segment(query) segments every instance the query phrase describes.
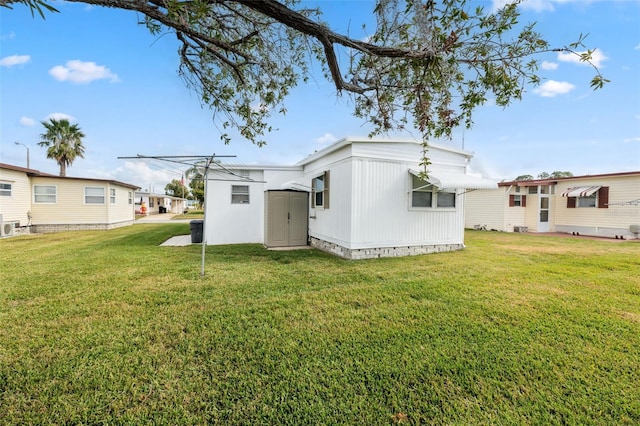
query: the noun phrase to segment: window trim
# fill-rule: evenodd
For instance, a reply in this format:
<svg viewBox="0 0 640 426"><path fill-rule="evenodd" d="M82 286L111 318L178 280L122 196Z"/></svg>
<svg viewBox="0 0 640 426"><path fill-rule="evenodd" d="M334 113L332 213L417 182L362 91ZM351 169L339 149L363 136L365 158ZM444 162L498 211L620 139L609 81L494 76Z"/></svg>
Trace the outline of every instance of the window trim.
<svg viewBox="0 0 640 426"><path fill-rule="evenodd" d="M110 198L110 203L111 205L115 205L116 203L116 196L117 192L115 188L109 188Z"/></svg>
<svg viewBox="0 0 640 426"><path fill-rule="evenodd" d="M128 205L132 205L133 203L133 195L132 191L128 191Z"/></svg>
<svg viewBox="0 0 640 426"><path fill-rule="evenodd" d="M330 203L330 171L328 170L320 174L313 177L311 181L312 194L311 195L311 207L315 209L321 209L325 210L329 209ZM318 179L323 182L323 186L322 190L318 191L317 186ZM318 199L319 195L321 198L321 202L322 203L318 204Z"/></svg>
<svg viewBox="0 0 640 426"><path fill-rule="evenodd" d="M50 185L34 184L32 189L33 191L33 203L36 204L57 204L57 185ZM38 194L36 190L36 188L53 188L55 193L51 194ZM38 201L37 198L39 196L51 196L53 197L53 201Z"/></svg>
<svg viewBox="0 0 640 426"><path fill-rule="evenodd" d="M87 205L105 205L106 203L106 191L104 186L84 186L83 195L84 204ZM88 195L87 193L87 189L100 189L102 192L102 196L96 195ZM93 202L88 201L87 197L99 198L100 197L102 198L102 202Z"/></svg>
<svg viewBox="0 0 640 426"><path fill-rule="evenodd" d="M12 197L12 193L13 185L11 182L2 181L1 183L0 181L0 197ZM7 188L2 188L2 186L8 186L8 190Z"/></svg>
<svg viewBox="0 0 640 426"><path fill-rule="evenodd" d="M231 188L231 204L250 205L250 185L233 185L232 183ZM246 192L240 189L246 188ZM246 202L244 200L246 196ZM240 201L237 200L240 199Z"/></svg>
<svg viewBox="0 0 640 426"><path fill-rule="evenodd" d="M526 207L526 198L527 196L523 194L510 194L509 197L509 207ZM516 202L516 197L519 197L519 203Z"/></svg>

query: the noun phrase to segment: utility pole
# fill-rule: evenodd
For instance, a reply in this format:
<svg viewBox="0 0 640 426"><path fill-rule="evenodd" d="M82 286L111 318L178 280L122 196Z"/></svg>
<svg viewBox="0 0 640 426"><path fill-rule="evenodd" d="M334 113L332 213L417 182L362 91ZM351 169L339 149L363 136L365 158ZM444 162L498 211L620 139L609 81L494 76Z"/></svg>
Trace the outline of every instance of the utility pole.
<svg viewBox="0 0 640 426"><path fill-rule="evenodd" d="M29 147L23 143L21 143L17 141L15 141L14 144L19 145L21 145L25 147L26 148L27 156L27 167L29 170L30 166L30 160Z"/></svg>

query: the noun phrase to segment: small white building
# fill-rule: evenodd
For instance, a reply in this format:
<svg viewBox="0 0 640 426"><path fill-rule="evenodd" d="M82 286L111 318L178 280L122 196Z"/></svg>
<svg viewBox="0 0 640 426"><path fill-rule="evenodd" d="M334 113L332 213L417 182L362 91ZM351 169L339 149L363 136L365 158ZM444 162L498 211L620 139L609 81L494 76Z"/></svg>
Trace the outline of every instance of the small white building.
<svg viewBox="0 0 640 426"><path fill-rule="evenodd" d="M412 255L462 249L464 245L464 194L468 189L497 188L497 182L466 175L467 166L472 156L469 152L441 145L432 144L429 151L430 162L427 181L421 178L419 162L422 157L422 147L419 141L345 138L291 166L241 166L229 164L213 164L208 174L205 202L205 244L261 243L269 247L310 245L348 259Z"/></svg>

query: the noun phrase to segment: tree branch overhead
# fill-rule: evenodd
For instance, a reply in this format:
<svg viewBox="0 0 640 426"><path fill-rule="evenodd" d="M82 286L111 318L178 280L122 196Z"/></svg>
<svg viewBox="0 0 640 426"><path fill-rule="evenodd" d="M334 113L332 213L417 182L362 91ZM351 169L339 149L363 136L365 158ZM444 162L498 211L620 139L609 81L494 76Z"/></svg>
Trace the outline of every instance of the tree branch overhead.
<svg viewBox="0 0 640 426"><path fill-rule="evenodd" d="M429 139L450 136L453 129L461 125L471 127L473 111L490 98L505 106L522 97L526 86L540 83L537 56L552 51L574 52L584 62L591 63L591 50L580 54L576 50L583 47L584 36L566 46L552 47L534 28L534 24L519 26L518 0L494 12L487 12L481 7L472 8L467 0L378 0L372 12L376 21L372 34L364 41L334 31L321 20L320 10L304 8L298 0L195 0L191 1L127 0L66 0L100 6L135 11L143 15L146 25L153 34L174 33L179 43L180 73L187 85L199 93L203 104L213 109L223 129L234 128L245 138L259 145L264 144L264 135L272 130L268 123L272 114L285 111L285 98L296 85L312 77L311 67L318 62L338 93L347 93L354 101L354 115L375 125L374 134L412 127L420 131L426 146ZM9 8L21 3L42 17L58 11L44 0L0 0L0 5ZM608 82L594 66L595 75L590 85L596 89ZM222 139L229 143L230 136L223 132Z"/></svg>

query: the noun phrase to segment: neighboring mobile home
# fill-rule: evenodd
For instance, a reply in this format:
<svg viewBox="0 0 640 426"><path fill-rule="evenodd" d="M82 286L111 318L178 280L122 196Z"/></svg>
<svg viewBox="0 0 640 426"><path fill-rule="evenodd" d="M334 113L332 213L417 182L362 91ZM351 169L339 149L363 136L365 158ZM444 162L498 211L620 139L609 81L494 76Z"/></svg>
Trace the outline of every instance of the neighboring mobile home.
<svg viewBox="0 0 640 426"><path fill-rule="evenodd" d="M419 162L422 156L422 145L416 140L380 140L345 138L291 166L242 166L227 164L214 164L208 174L205 202L205 242L210 244L261 243L269 247L310 245L349 259L409 255L460 249L464 247L464 192L469 189L498 188L496 183L465 174L472 153L433 143L428 154L431 161L427 180L421 178Z"/></svg>
<svg viewBox="0 0 640 426"><path fill-rule="evenodd" d="M177 197L164 194L157 194L144 191L136 191L135 196L135 208L136 214L142 214L147 215L165 213L182 214L187 207L185 198Z"/></svg>
<svg viewBox="0 0 640 426"><path fill-rule="evenodd" d="M468 193L466 197L467 204L465 222L467 228L483 228L509 232L527 231L532 232L559 232L583 235L630 239L639 238L640 218L640 171L580 176L564 178L501 182L496 190L479 190Z"/></svg>
<svg viewBox="0 0 640 426"><path fill-rule="evenodd" d="M62 177L16 166L0 163L0 211L3 235L15 232L54 232L66 230L93 229L109 229L134 223L134 193L138 186L112 180L70 177Z"/></svg>

